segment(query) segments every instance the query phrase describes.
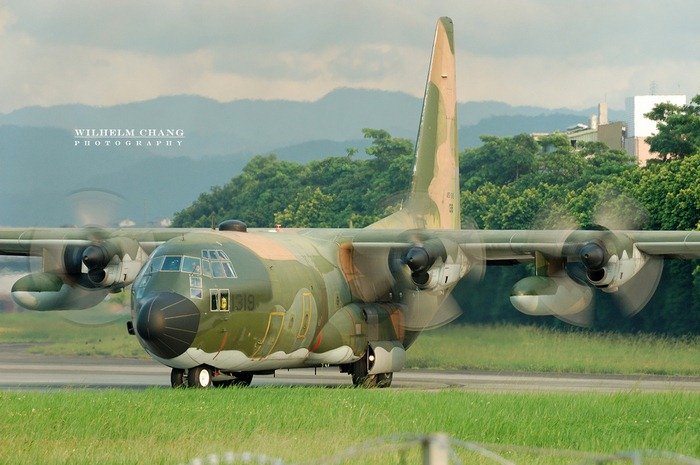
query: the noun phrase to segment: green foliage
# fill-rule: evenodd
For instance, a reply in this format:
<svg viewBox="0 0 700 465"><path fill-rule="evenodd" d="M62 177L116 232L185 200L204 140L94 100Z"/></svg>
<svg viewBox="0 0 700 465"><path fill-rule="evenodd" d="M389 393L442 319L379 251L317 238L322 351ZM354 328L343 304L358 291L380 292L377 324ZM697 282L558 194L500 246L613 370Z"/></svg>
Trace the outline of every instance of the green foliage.
<svg viewBox="0 0 700 465"><path fill-rule="evenodd" d="M277 224L295 225L297 227L333 227L331 213L328 208L332 203L334 196L323 193L319 187L305 186L296 196L293 201L281 213L275 213L274 218Z"/></svg>
<svg viewBox="0 0 700 465"><path fill-rule="evenodd" d="M473 189L487 181L497 185L503 185L516 181L522 176L529 174L535 169L536 157L539 147L532 137L523 134L510 138L503 138L492 136L481 136L483 144L480 148L466 149L460 158L460 172L471 174L468 178L462 181L462 189Z"/></svg>
<svg viewBox="0 0 700 465"><path fill-rule="evenodd" d="M366 151L370 159L355 159L351 149L346 157L333 157L311 162L305 165L279 160L273 155L255 157L247 164L242 173L221 187L213 187L210 192L201 194L195 203L174 215L173 227L211 226L213 215L215 224L225 219L241 219L251 227L270 227L278 223L286 227L363 227L385 216L386 212L397 209L401 204L405 190L410 184L412 169L413 145L408 139L394 138L384 130L364 129L363 134L373 142Z"/></svg>
<svg viewBox="0 0 700 465"><path fill-rule="evenodd" d="M681 159L652 164L644 169L637 170L634 175L627 178L625 188L641 203L645 210L649 212L650 222L649 227L653 229L670 229L691 230L700 227L700 170L700 154Z"/></svg>
<svg viewBox="0 0 700 465"><path fill-rule="evenodd" d="M632 156L601 143L581 143L575 149L564 135L554 134L535 140L531 135L522 134L512 137L483 136L481 147L465 150L460 157L462 225L494 229L567 229L603 226L613 229L694 229L700 226L700 155L689 155L639 168ZM213 215L216 222L230 218L242 219L252 227L270 227L277 223L287 227L363 227L399 209L410 185L413 163L413 144L407 139L393 137L385 130L363 129L363 135L372 141L365 159L355 159L353 149L345 157L331 157L304 165L279 160L273 155L254 157L241 173L224 186L213 188L175 216L174 226L210 226ZM700 334L699 278L689 275L698 264L667 266L658 292L647 308L631 321L621 318L614 301L607 294L598 299L595 328L667 332L671 334ZM533 322L560 325L554 319L526 317L512 308L508 298L512 285L531 271L522 266L489 268L485 279L477 286L461 282L455 294L467 311L464 322ZM700 104L699 95L689 107L695 112Z"/></svg>
<svg viewBox="0 0 700 465"><path fill-rule="evenodd" d="M658 133L644 140L650 144L650 151L659 153L662 160L673 159L680 159L700 152L700 95L696 95L689 104L680 106L666 102L658 104L644 116L657 122Z"/></svg>

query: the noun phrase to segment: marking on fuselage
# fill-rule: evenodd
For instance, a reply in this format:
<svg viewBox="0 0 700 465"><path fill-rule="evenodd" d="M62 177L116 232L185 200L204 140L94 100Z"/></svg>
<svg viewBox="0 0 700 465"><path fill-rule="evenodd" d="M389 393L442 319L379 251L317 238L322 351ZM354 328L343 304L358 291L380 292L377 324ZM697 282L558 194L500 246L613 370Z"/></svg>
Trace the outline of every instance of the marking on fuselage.
<svg viewBox="0 0 700 465"><path fill-rule="evenodd" d="M312 294L309 292L304 292L302 295L302 320L299 331L297 335L297 339L304 339L308 332L311 315L312 299Z"/></svg>
<svg viewBox="0 0 700 465"><path fill-rule="evenodd" d="M319 333L315 342L313 346L311 347L310 352L315 352L321 345L323 337L322 338L322 333Z"/></svg>
<svg viewBox="0 0 700 465"><path fill-rule="evenodd" d="M281 334L282 330L282 321L287 313L283 312L270 312L267 326L264 337L259 341L259 346L253 354L252 353L251 359L256 358L266 344L270 330L273 324L273 319L279 318L279 324L277 330L277 334L273 342L269 347L270 351L274 348ZM268 354L264 354L262 357L266 356Z"/></svg>
<svg viewBox="0 0 700 465"><path fill-rule="evenodd" d="M223 349L224 348L228 338L228 332L225 332L220 345L216 354L213 359L216 359Z"/></svg>
<svg viewBox="0 0 700 465"><path fill-rule="evenodd" d="M228 233L224 234L233 241L238 243L249 249L260 258L272 260L296 260L294 254L283 245L275 240L257 233Z"/></svg>

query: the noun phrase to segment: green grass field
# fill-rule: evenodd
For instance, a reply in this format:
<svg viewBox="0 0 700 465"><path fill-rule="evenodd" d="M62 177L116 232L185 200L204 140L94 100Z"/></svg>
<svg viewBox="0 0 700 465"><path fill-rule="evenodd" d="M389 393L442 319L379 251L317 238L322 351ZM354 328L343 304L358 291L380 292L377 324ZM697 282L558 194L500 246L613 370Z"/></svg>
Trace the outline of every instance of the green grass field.
<svg viewBox="0 0 700 465"><path fill-rule="evenodd" d="M450 326L434 331L426 331L408 351L407 367L413 368L457 369L462 370L564 372L594 373L700 375L700 337L678 339L641 335L598 334L583 332L562 332L535 327L497 326ZM124 326L129 314L105 304L93 311L0 314L0 343L32 343L31 352L60 355L91 355L125 357L147 357L134 337L128 335Z"/></svg>
<svg viewBox="0 0 700 465"><path fill-rule="evenodd" d="M0 313L0 343L27 343L35 345L29 350L32 352L59 355L71 355L129 357L147 357L135 338L128 335L125 324L129 316L128 311L121 307L103 303L94 309L77 311Z"/></svg>
<svg viewBox="0 0 700 465"><path fill-rule="evenodd" d="M487 394L446 390L437 392L276 387L215 390L82 391L0 393L0 463L28 464L89 463L119 464L132 463L167 464L185 463L195 457L228 451L261 453L295 462L336 454L357 443L397 433L424 433L443 431L455 438L477 442L607 453L632 449L668 450L700 457L700 395L691 393L653 394ZM383 457L376 463L384 463L390 459Z"/></svg>
<svg viewBox="0 0 700 465"><path fill-rule="evenodd" d="M473 370L599 373L689 375L695 376L700 375L700 337L677 339L647 335L599 334L584 332L564 332L530 326L448 326L433 332L425 332L408 351L408 366L415 368L468 369Z"/></svg>
<svg viewBox="0 0 700 465"><path fill-rule="evenodd" d="M427 392L409 391L306 388L246 388L204 391L173 391L162 389L142 391L72 391L52 393L0 393L0 462L24 464L85 463L185 463L195 457L205 457L210 453L253 451L295 462L336 454L355 444L392 434L443 431L455 438L479 442L605 453L634 449L668 450L700 457L700 394L486 394L452 391Z"/></svg>
<svg viewBox="0 0 700 465"><path fill-rule="evenodd" d="M700 393L546 394L477 393L457 391L425 391L263 387L257 388L200 391L157 389L142 391L106 390L96 391L0 392L0 464L129 463L178 464L213 453L249 451L279 457L288 462L309 461L341 452L354 445L395 434L444 431L454 438L485 443L603 453L634 449L668 450L700 457ZM520 371L700 374L700 346L698 338L681 340L650 337L565 333L530 327L492 326L454 326L423 334L408 352L408 367ZM134 338L125 334L125 315L104 306L94 314L29 313L0 315L0 343L29 343L33 352L68 355L145 356ZM405 455L389 452L340 463L421 463L417 447ZM576 462L518 452L510 456L520 463L562 464ZM491 463L481 459L469 463Z"/></svg>

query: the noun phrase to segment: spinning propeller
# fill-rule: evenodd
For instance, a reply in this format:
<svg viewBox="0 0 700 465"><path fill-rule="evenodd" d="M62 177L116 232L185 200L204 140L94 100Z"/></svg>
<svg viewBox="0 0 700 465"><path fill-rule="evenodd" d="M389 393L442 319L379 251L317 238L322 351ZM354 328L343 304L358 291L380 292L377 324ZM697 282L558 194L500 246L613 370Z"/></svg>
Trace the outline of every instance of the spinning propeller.
<svg viewBox="0 0 700 465"><path fill-rule="evenodd" d="M564 216L559 220L563 240L557 243L550 254L536 254L537 277L526 278L514 286L511 300L516 307L525 313L540 314L551 314L564 321L581 326L592 326L593 312L596 291L610 293L624 314L631 316L640 311L648 302L654 293L661 277L663 262L661 258L645 255L636 249L624 230L640 229L648 217L637 202L625 196L616 196L606 191L596 207L588 229L569 229L572 221ZM551 227L553 222L550 214L547 226ZM563 261L557 257L567 257ZM596 230L595 235L589 230Z"/></svg>
<svg viewBox="0 0 700 465"><path fill-rule="evenodd" d="M124 204L124 198L117 194L106 190L85 189L72 192L66 199L80 227L66 229L64 245L60 247L40 241L35 241L29 255L42 257L44 262L30 261L31 276L36 282L26 281L37 289L42 288L41 280L55 281L56 291L44 297L38 293L39 298L51 298L54 308L63 309L60 316L73 323L90 326L109 324L120 317L125 308L121 305L102 310L86 312L78 309L89 308L105 299L112 292L118 292L123 286L106 272L108 267L125 259L125 250L131 259L137 259L139 245L136 241L121 237L113 237L104 227L115 227L115 219ZM51 308L51 304L47 303L45 308Z"/></svg>
<svg viewBox="0 0 700 465"><path fill-rule="evenodd" d="M403 326L406 331L417 332L427 329L435 329L452 321L462 314L462 310L450 293L459 280L466 275L469 280L480 280L485 270L483 256L467 256L456 243L434 237L424 231L412 231L407 233L405 246L392 249L389 254L389 268L394 279L393 296L403 307Z"/></svg>

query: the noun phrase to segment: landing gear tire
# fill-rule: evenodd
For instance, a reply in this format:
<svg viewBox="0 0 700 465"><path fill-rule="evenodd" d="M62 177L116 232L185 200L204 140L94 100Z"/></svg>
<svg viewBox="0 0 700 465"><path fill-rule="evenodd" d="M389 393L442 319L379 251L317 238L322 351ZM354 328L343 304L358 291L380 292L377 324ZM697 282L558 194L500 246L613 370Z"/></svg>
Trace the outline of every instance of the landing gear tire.
<svg viewBox="0 0 700 465"><path fill-rule="evenodd" d="M380 373L380 374L357 376L353 373L352 380L355 387L366 388L386 388L391 386L392 381L393 377L393 373Z"/></svg>
<svg viewBox="0 0 700 465"><path fill-rule="evenodd" d="M189 369L187 377L187 382L189 387L200 388L207 388L213 386L212 379L213 378L212 371L208 367L204 366L200 366Z"/></svg>
<svg viewBox="0 0 700 465"><path fill-rule="evenodd" d="M174 388L179 388L186 387L187 378L185 374L185 370L177 368L173 368L171 372L171 386Z"/></svg>
<svg viewBox="0 0 700 465"><path fill-rule="evenodd" d="M354 387L369 388L384 388L390 386L393 378L393 373L368 374L367 361L365 357L352 364L350 370Z"/></svg>
<svg viewBox="0 0 700 465"><path fill-rule="evenodd" d="M393 373L384 373L375 375L373 375L377 377L377 382L376 386L379 388L386 388L390 387L393 379Z"/></svg>

